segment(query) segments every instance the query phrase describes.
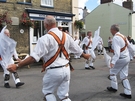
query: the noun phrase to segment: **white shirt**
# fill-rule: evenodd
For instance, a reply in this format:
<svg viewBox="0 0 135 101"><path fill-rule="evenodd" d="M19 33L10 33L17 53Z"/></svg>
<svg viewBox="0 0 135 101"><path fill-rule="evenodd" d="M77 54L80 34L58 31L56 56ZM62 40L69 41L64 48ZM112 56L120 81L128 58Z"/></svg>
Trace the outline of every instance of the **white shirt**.
<svg viewBox="0 0 135 101"><path fill-rule="evenodd" d="M87 46L90 40L92 41L92 37L91 36L89 40L88 36L87 36L83 39L83 43ZM89 43L91 44L87 47L92 47L92 43Z"/></svg>
<svg viewBox="0 0 135 101"><path fill-rule="evenodd" d="M80 41L79 39L76 39L75 42L78 46Z"/></svg>
<svg viewBox="0 0 135 101"><path fill-rule="evenodd" d="M103 41L101 37L100 38L98 44L99 45L103 45Z"/></svg>
<svg viewBox="0 0 135 101"><path fill-rule="evenodd" d="M112 62L110 63L115 64L119 58L126 57L129 55L129 52L126 46L126 49L124 51L120 52L121 48L123 48L125 46L125 42L122 37L121 37L117 35L116 34L119 34L123 36L124 37L126 37L121 34L119 33L121 32L118 32L115 34L112 40L112 49L114 50L114 54L112 58ZM128 44L129 44L129 43L127 40Z"/></svg>
<svg viewBox="0 0 135 101"><path fill-rule="evenodd" d="M43 57L44 61L46 62L53 56L54 56L58 48L58 44L52 35L48 34L46 34L40 38L39 39L34 49L34 50L31 55L37 62ZM66 34L66 40L64 45L66 50L69 54L70 52L74 53L76 55L80 56L83 52L83 50L77 45L75 43L73 39L70 35ZM61 57L58 56L54 62L49 66L46 68L50 67L59 66L67 64L70 61L68 60L67 60L63 54L63 52ZM57 28L52 28L50 31L54 32L60 39L61 41L62 39L62 32Z"/></svg>

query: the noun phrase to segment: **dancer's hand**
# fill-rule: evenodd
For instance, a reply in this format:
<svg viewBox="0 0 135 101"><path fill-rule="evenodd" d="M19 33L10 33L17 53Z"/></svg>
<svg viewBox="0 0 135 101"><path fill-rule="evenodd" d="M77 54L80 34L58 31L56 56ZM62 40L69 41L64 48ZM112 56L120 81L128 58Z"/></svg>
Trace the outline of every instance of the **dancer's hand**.
<svg viewBox="0 0 135 101"><path fill-rule="evenodd" d="M82 57L88 60L90 58L90 54L88 54L82 53Z"/></svg>
<svg viewBox="0 0 135 101"><path fill-rule="evenodd" d="M11 72L15 72L17 68L17 65L15 64L11 64L10 66L9 64L7 70Z"/></svg>
<svg viewBox="0 0 135 101"><path fill-rule="evenodd" d="M114 66L114 64L110 63L110 68L113 68Z"/></svg>

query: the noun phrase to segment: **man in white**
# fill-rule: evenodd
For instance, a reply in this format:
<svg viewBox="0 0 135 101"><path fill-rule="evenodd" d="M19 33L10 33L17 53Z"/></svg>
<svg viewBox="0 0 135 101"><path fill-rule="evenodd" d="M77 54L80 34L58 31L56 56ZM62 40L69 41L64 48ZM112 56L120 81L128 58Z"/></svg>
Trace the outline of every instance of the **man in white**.
<svg viewBox="0 0 135 101"><path fill-rule="evenodd" d="M98 55L102 55L101 54L103 55L103 41L101 37L100 38L98 42L97 48L98 52Z"/></svg>
<svg viewBox="0 0 135 101"><path fill-rule="evenodd" d="M7 57L4 55L11 54L10 51L12 47L13 46L5 47L6 48L6 52L5 54L5 49L3 47L5 46L3 46L5 42L2 38L1 41L1 42L0 45L1 43L0 48L1 46L0 50L1 48L0 52L0 56L1 58L0 63L4 71L4 76L3 74L4 78L4 87L6 88L10 88L9 81L10 77L10 73L7 69L7 67L9 64L13 64L14 62L13 57L10 59L9 58L9 62L5 57ZM22 82L21 83L17 72L15 70L13 73L12 71L12 76L14 81L16 85L16 89L17 88L21 86L25 84ZM15 48L14 48L12 56L15 56L14 57L18 62L22 62L21 61L18 57L18 55ZM5 29L4 33L7 37L10 37L10 33L8 29ZM0 34L4 34L3 33L0 33Z"/></svg>
<svg viewBox="0 0 135 101"><path fill-rule="evenodd" d="M75 36L75 40L74 40L77 46L78 45L80 44L80 41L77 36ZM79 59L80 57L81 56L74 55L75 60L76 59Z"/></svg>
<svg viewBox="0 0 135 101"><path fill-rule="evenodd" d="M129 49L132 50L132 48L127 40L127 38L119 32L119 28L118 25L112 25L110 29L110 33L111 32L113 36L112 43L112 47L114 55L113 55L110 65L110 74L109 78L111 81L111 87L107 87L107 90L111 92L116 92L118 89L117 76L118 72L120 74L120 78L122 81L122 82L124 89L124 93L120 93L120 95L126 98L132 99L130 98L132 98L131 93L131 89L130 84L128 78L128 67L130 60L129 53Z"/></svg>
<svg viewBox="0 0 135 101"><path fill-rule="evenodd" d="M88 30L87 35L83 40L83 42L85 46L85 53L93 55L91 54L92 50L92 33L93 32L89 31ZM88 60L86 61L85 65L85 69L91 69L89 68L95 69L95 67L93 65L94 59L92 58L93 56ZM93 51L93 53L95 57L95 53Z"/></svg>
<svg viewBox="0 0 135 101"><path fill-rule="evenodd" d="M57 50L60 48L60 46L54 38L51 34L47 34L51 32L55 34L61 41L63 37L64 34L66 39L64 45L65 46L61 46L62 47L65 47L66 50L69 54L70 51L75 54L80 56L81 55L86 59L87 59L91 56L88 54L84 54L82 49L77 45L75 44L73 39L70 35L63 33L56 27L56 21L54 17L52 16L46 16L45 20L44 21L44 25L48 32L48 33L43 36L40 38L39 39L36 45L34 50L30 56L20 63L16 65L15 64L9 65L8 70L13 71L20 67L27 65L36 61L38 62L42 56L45 63L51 58L51 57L55 55ZM70 78L70 69L69 64L68 66L69 61L65 56L63 52L61 52L51 64L45 68L46 72L43 78L43 87L42 91L44 95L45 99L45 101L56 101L56 99L54 95L55 90L57 89L57 94L61 101L71 101L68 97Z"/></svg>

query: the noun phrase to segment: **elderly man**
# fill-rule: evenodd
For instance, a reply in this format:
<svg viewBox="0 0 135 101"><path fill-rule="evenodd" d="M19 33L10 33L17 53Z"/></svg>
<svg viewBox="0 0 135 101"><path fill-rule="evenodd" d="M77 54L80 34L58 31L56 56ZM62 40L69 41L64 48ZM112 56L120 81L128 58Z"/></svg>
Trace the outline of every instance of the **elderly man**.
<svg viewBox="0 0 135 101"><path fill-rule="evenodd" d="M48 31L47 34L46 34L40 38L39 39L33 52L30 56L20 63L16 65L15 64L9 65L8 70L12 71L16 70L16 69L34 62L36 61L38 62L42 57L45 63L43 66L43 68L42 73L45 69L46 71L46 72L43 78L43 87L42 91L44 95L45 101L56 101L56 99L54 95L54 92L57 88L57 94L59 97L61 101L71 101L68 97L69 88L70 78L70 72L69 61L69 57L68 55L70 51L75 54L77 55L81 55L86 59L87 59L91 56L88 54L84 54L82 49L77 45L75 44L73 39L67 34L59 30L56 26L56 21L54 17L52 16L46 16L46 18L44 20L44 26L47 30Z"/></svg>
<svg viewBox="0 0 135 101"><path fill-rule="evenodd" d="M124 93L120 93L120 95L126 98L132 99L130 98L132 98L131 93L131 89L130 84L128 78L128 67L130 60L129 53L129 49L132 50L132 49L129 42L128 41L126 37L119 32L119 28L118 25L112 25L110 29L110 33L111 32L113 36L112 43L112 49L113 49L112 51L114 54L111 61L110 66L111 67L110 70L110 74L109 78L111 81L111 87L107 87L107 90L111 92L116 92L118 89L117 76L118 72L120 74L120 78L122 81L122 82L124 89Z"/></svg>
<svg viewBox="0 0 135 101"><path fill-rule="evenodd" d="M92 33L93 32L89 31L88 30L87 35L83 40L85 52L88 54L91 54L91 56L94 57L88 60L86 60L85 67L85 69L91 69L89 68L95 69L94 65L93 67L93 62L95 61L93 61L95 58L95 54L94 51L92 55L91 53L92 51ZM93 59L93 58L94 58L94 59Z"/></svg>
<svg viewBox="0 0 135 101"><path fill-rule="evenodd" d="M10 73L7 69L7 67L9 64L13 64L14 62L13 58L9 59L10 60L5 59L5 57L9 57L4 55L11 54L10 51L10 49L13 47L11 46L6 47L6 54L4 48L2 47L4 47L2 43L0 43L1 45L0 44L1 49L0 47L1 51L0 52L0 56L1 60L0 58L0 63L4 71L4 87L6 88L10 88L9 81L10 77ZM17 88L23 85L25 84L22 82L21 83L17 72L15 70L12 74L13 80L15 81L16 87ZM16 51L16 49L14 49L14 51L12 55L13 55L18 62L22 62L21 61L18 57L18 55ZM10 37L10 33L8 29L5 29L4 33L7 37ZM2 41L5 43L5 42L3 39ZM0 34L4 34L3 33L0 33Z"/></svg>

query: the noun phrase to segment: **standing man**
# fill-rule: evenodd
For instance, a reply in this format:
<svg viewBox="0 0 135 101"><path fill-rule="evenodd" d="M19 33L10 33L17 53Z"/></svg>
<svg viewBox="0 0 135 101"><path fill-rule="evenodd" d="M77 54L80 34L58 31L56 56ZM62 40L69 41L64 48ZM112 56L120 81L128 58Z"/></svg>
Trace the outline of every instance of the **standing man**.
<svg viewBox="0 0 135 101"><path fill-rule="evenodd" d="M93 32L89 31L88 30L87 35L83 40L84 45L85 53L93 55L91 54L92 50L92 33ZM92 58L93 56L88 60L86 60L85 67L85 69L91 69L89 68L95 69L95 67L93 65L94 59ZM95 53L93 51L94 55L95 55ZM94 57L95 57L96 56L94 56Z"/></svg>
<svg viewBox="0 0 135 101"><path fill-rule="evenodd" d="M117 76L118 72L120 74L120 78L122 81L122 82L124 89L124 93L120 93L120 95L126 98L132 99L130 98L132 98L131 93L131 89L130 84L128 78L128 68L130 60L129 54L129 50L127 49L131 49L131 47L126 37L119 32L119 28L118 25L112 25L110 29L110 33L111 32L113 36L112 43L112 47L114 55L113 55L110 65L111 69L110 67L110 74L109 78L111 81L111 87L107 87L107 90L111 92L116 92L118 89Z"/></svg>
<svg viewBox="0 0 135 101"><path fill-rule="evenodd" d="M99 38L101 39L99 39L97 47L98 51L98 55L102 55L101 54L103 55L103 41L101 37Z"/></svg>
<svg viewBox="0 0 135 101"><path fill-rule="evenodd" d="M108 39L108 50L110 53L112 42L112 38L110 36Z"/></svg>
<svg viewBox="0 0 135 101"><path fill-rule="evenodd" d="M74 40L77 46L78 44L80 47L79 43L80 45L80 41L77 36L75 36L75 40ZM74 55L75 60L76 59L80 59L80 56Z"/></svg>
<svg viewBox="0 0 135 101"><path fill-rule="evenodd" d="M43 36L40 38L39 39L32 54L30 56L20 63L16 65L15 64L9 65L8 70L12 71L11 72L19 68L34 62L36 61L37 63L42 57L45 63L43 66L43 68L42 73L45 69L46 71L46 72L43 78L43 87L42 91L44 95L45 101L56 101L56 99L54 95L54 92L57 88L57 94L61 101L71 101L68 97L70 78L70 74L69 59L68 55L70 51L75 54L80 56L80 55L86 59L87 59L91 56L88 54L84 54L82 49L77 45L74 42L73 38L71 38L71 36L59 30L56 26L56 21L54 17L52 16L46 16L46 18L44 20L44 25L48 32ZM56 39L57 37L57 41Z"/></svg>
<svg viewBox="0 0 135 101"><path fill-rule="evenodd" d="M7 57L4 55L11 54L11 52L10 51L12 46L10 44L8 47L7 46L5 51L4 47L5 49L4 44L5 43L6 43L2 38L1 41L4 41L0 43L1 44L0 47L1 51L0 52L0 63L4 71L4 87L6 88L10 88L9 81L10 77L10 73L7 69L7 66L14 63L13 57L11 57L12 58L8 60L4 58ZM12 76L14 81L16 85L16 89L17 88L21 86L25 84L22 82L21 83L17 72L15 70L13 73L12 71ZM18 58L18 55L15 48L13 51L13 52L12 56L14 56L17 61L20 62L22 61ZM4 33L7 37L10 37L10 33L8 29L5 29ZM0 33L0 34L4 34L3 33Z"/></svg>

